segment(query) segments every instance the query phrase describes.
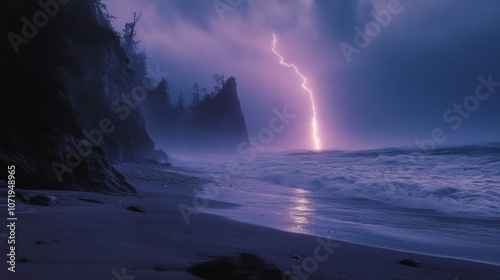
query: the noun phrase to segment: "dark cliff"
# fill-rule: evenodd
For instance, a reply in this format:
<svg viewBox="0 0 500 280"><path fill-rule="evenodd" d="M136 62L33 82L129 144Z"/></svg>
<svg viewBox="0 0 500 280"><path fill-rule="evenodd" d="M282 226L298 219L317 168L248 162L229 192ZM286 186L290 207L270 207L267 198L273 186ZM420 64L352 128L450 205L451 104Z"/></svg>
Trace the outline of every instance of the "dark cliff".
<svg viewBox="0 0 500 280"><path fill-rule="evenodd" d="M237 86L235 77L230 77L226 82L218 94L217 94L210 100L200 106L199 112L195 117L195 125L200 137L196 138L204 142L198 142L201 146L205 142L209 146L216 148L227 148L235 150L240 142L248 140L248 134L244 117L241 107L237 92Z"/></svg>
<svg viewBox="0 0 500 280"><path fill-rule="evenodd" d="M65 1L49 1L53 6L42 6L36 1L2 1L2 29L4 36L3 66L4 81L1 85L2 93L0 107L2 138L0 142L0 165L16 165L18 186L36 189L65 189L109 193L136 194L135 190L108 162L133 161L156 158L163 153L154 150L154 144L145 131L143 118L137 106L139 98L134 98L132 90L136 85L130 84L134 74L128 67L128 60L120 44L118 34L110 27L109 18L104 6L97 0L83 1L79 0Z"/></svg>
<svg viewBox="0 0 500 280"><path fill-rule="evenodd" d="M248 134L237 91L236 79L231 77L223 83L221 78L219 84L222 88L216 87L216 91L207 95L206 91L204 97L200 97L197 87L193 96L193 100L190 106L184 107L181 99L175 105L171 102L168 84L163 80L151 93L150 98L142 104L146 118L146 126L151 135L155 137L155 141L162 143L164 147L174 150L188 152L198 151L221 152L236 152L239 144L243 141L248 141Z"/></svg>

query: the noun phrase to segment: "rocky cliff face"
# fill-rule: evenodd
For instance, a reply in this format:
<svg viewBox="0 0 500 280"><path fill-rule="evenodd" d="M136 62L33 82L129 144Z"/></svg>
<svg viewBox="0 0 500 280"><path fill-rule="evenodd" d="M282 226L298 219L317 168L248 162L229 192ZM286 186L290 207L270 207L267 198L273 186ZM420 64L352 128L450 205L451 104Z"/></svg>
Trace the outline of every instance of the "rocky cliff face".
<svg viewBox="0 0 500 280"><path fill-rule="evenodd" d="M218 94L215 95L214 98L201 106L199 113L196 117L196 130L199 135L199 139L203 141L197 144L203 145L204 142L208 147L217 148L226 148L236 150L239 143L248 140L248 134L244 117L241 107L237 92L237 86L235 77L230 77L226 82Z"/></svg>
<svg viewBox="0 0 500 280"><path fill-rule="evenodd" d="M0 143L0 166L16 165L18 186L39 189L66 189L110 193L135 194L135 190L108 162L133 161L165 157L165 153L154 151L154 144L144 129L144 121L138 107L143 91L131 91L137 86L130 83L134 74L127 68L128 60L120 45L119 38L109 25L109 17L98 0L75 0L69 1L2 1L1 6L3 22L1 27L5 38L3 52L4 81L1 85L0 109L2 136ZM46 7L39 3L52 3Z"/></svg>
<svg viewBox="0 0 500 280"><path fill-rule="evenodd" d="M164 80L158 84L156 88L152 90L149 98L141 106L144 110L148 132L153 136L156 141L168 149L184 152L213 152L234 153L241 142L249 140L244 116L242 112L237 90L236 79L232 76L226 81L219 75L218 85L213 93L208 93L204 90L199 91L196 83L191 104L185 107L184 102L179 102L179 99L175 105L171 102L168 83ZM202 91L205 96L200 96Z"/></svg>

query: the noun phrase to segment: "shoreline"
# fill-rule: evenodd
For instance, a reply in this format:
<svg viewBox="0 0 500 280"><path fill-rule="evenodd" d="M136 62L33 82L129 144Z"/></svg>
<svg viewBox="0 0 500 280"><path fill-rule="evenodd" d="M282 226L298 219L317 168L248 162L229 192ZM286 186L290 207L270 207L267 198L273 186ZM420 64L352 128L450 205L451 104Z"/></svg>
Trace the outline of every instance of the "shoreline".
<svg viewBox="0 0 500 280"><path fill-rule="evenodd" d="M192 203L194 194L193 190L200 182L186 175L177 176L172 172L159 180L154 181L129 178L129 182L136 187L142 198L112 196L94 193L63 191L27 191L55 195L58 199L58 206L48 207L18 203L17 259L25 258L25 262L17 262L16 273L7 272L6 266L0 273L1 279L52 279L56 276L61 279L111 279L126 275L138 279L199 279L185 271L188 266L220 256L243 252L256 254L274 264L284 272L289 270L293 279L300 279L307 274L310 279L464 279L496 279L500 273L500 266L481 262L404 252L277 230L266 227L239 222L220 216L200 212L190 216L190 223L186 224L179 210L179 205ZM210 207L230 209L238 205L211 199ZM405 259L413 259L421 263L419 268L398 263ZM126 210L130 205L142 209L144 213ZM6 242L1 242L0 247L2 252L6 252ZM3 200L6 188L1 188ZM176 185L171 182L183 182Z"/></svg>
<svg viewBox="0 0 500 280"><path fill-rule="evenodd" d="M465 260L495 265L500 265L498 257L494 258L494 250L488 251L489 247L484 241L479 244L475 238L468 239L455 235L453 240L448 236L441 236L438 227L433 229L433 234L426 232L413 233L411 228L395 228L390 225L364 224L343 219L326 220L325 212L318 214L317 210L322 207L314 197L309 197L313 192L247 178L234 178L230 187L223 187L215 198L225 203L240 204L240 207L226 208L206 207L201 210L208 213L226 217L236 221L263 226L288 232L325 237L330 237L336 240L379 248L425 255ZM412 215L408 211L405 215ZM334 212L336 207L332 207Z"/></svg>

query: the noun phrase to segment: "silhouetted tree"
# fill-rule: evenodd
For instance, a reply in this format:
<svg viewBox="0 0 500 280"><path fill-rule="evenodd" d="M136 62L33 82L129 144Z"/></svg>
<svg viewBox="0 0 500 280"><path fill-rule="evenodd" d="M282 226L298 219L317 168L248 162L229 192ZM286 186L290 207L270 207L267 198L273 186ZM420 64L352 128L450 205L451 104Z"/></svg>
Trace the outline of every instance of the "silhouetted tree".
<svg viewBox="0 0 500 280"><path fill-rule="evenodd" d="M132 12L133 14L133 18L132 22L126 23L123 31L122 38L122 46L127 54L128 56L132 53L137 51L137 46L140 41L136 40L137 33L136 32L136 25L138 21L141 17L143 13L137 14L136 12Z"/></svg>
<svg viewBox="0 0 500 280"><path fill-rule="evenodd" d="M111 23L114 18L115 20L115 17L110 14L107 8L106 4L104 4L99 1L95 1L94 3L96 12L96 18L99 22L100 24L105 26L107 27L111 27Z"/></svg>
<svg viewBox="0 0 500 280"><path fill-rule="evenodd" d="M172 107L171 98L169 91L169 86L166 80L162 78L154 90L152 91L151 96L151 98L155 99L152 101L156 103L162 107L166 109L170 107L171 108Z"/></svg>
<svg viewBox="0 0 500 280"><path fill-rule="evenodd" d="M180 93L179 98L178 96L177 102L175 107L176 111L177 114L176 114L179 119L182 119L186 112L186 107L185 109L184 102L183 93Z"/></svg>
<svg viewBox="0 0 500 280"><path fill-rule="evenodd" d="M121 39L121 44L129 59L129 68L133 70L136 75L136 80L133 84L142 84L142 79L147 76L146 63L146 56L144 51L138 51L138 44L141 42L137 40L136 26L143 13L132 12L133 17L132 22L126 23L123 32Z"/></svg>
<svg viewBox="0 0 500 280"><path fill-rule="evenodd" d="M224 75L219 75L216 73L215 73L212 78L215 80L216 84L216 86L214 86L214 92L215 94L220 92L221 88L224 86L225 82L225 80Z"/></svg>
<svg viewBox="0 0 500 280"><path fill-rule="evenodd" d="M169 91L169 86L165 79L162 79L154 89L150 92L146 101L145 105L146 105L147 111L152 114L153 122L152 122L154 127L160 127L163 125L168 124L169 121L173 119L174 112L172 103L171 102L171 97Z"/></svg>
<svg viewBox="0 0 500 280"><path fill-rule="evenodd" d="M200 102L200 92L198 83L194 83L193 87L192 100L192 106L191 106L193 109L198 107Z"/></svg>

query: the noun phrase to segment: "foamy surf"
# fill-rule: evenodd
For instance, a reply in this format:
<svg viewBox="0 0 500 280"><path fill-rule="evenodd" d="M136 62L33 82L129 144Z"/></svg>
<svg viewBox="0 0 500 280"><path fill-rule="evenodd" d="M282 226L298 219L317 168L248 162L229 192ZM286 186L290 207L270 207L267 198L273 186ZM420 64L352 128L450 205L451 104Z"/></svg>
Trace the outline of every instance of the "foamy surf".
<svg viewBox="0 0 500 280"><path fill-rule="evenodd" d="M370 245L495 263L500 265L500 256L494 252L500 252L500 145L487 145L443 149L423 156L414 150L389 149L357 152L302 152L261 154L251 161L242 157L204 157L204 165L197 165L194 159L177 159L179 165L188 164L192 168L204 171L206 176L230 179L231 184L223 188L216 199L241 204L242 207L230 209L205 209L209 212L221 214L236 219L289 231L336 237L343 240ZM229 163L242 168L237 175L228 174L226 170Z"/></svg>

